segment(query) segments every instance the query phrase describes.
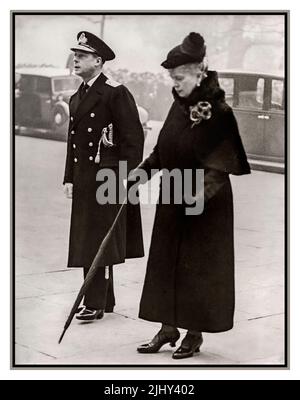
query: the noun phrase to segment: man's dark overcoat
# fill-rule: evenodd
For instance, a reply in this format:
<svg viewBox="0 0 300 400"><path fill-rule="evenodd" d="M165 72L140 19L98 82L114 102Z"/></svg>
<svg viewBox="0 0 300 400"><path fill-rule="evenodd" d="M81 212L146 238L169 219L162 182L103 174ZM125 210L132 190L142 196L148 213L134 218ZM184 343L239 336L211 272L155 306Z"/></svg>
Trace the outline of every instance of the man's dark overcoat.
<svg viewBox="0 0 300 400"><path fill-rule="evenodd" d="M229 174L241 175L251 173L232 110L225 102L223 90L219 87L216 72L208 71L208 77L185 99L181 98L173 91L175 99L159 136L157 144L153 152L140 166L150 174L150 169L204 169L204 186L205 204L203 213L199 215L185 215L185 204L164 204L158 203L156 211L146 275L140 306L139 318L159 322L173 326L204 332L219 332L231 329L233 325L234 305L234 248L233 225L233 201ZM211 119L203 120L192 127L189 109L200 101L209 102L212 107Z"/></svg>
<svg viewBox="0 0 300 400"><path fill-rule="evenodd" d="M102 241L110 228L119 210L120 204L99 204L96 199L96 192L102 182L96 182L96 175L99 170L105 168L110 168L116 172L117 180L119 175L118 170L119 161L128 161L128 171L136 167L142 159L144 139L143 131L134 99L127 88L109 79L102 72L84 96L80 98L80 89L70 98L70 117L64 183L73 183L73 192L68 263L68 267L90 267ZM118 237L114 238L108 252L107 263L110 265L122 263L128 258L142 257L144 254L140 210L140 205L127 205L127 210L121 224L121 228L117 232ZM104 128L106 128L106 138L115 144L110 148L105 141L101 141L100 148L100 163L95 162L99 144Z"/></svg>

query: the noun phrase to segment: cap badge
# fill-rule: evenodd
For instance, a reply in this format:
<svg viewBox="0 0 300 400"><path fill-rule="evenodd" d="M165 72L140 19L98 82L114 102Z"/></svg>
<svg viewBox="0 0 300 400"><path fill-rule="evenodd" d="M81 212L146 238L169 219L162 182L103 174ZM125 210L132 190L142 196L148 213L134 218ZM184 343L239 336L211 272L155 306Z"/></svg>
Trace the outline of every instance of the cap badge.
<svg viewBox="0 0 300 400"><path fill-rule="evenodd" d="M78 44L86 44L88 40L85 35L86 34L82 33L81 34L79 38Z"/></svg>

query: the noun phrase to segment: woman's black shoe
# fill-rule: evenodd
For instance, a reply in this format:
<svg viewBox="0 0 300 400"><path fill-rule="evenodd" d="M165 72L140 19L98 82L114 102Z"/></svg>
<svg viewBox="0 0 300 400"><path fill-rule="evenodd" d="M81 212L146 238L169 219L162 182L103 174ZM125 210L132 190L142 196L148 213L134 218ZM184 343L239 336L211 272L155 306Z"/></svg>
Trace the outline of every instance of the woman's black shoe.
<svg viewBox="0 0 300 400"><path fill-rule="evenodd" d="M176 345L177 340L179 339L180 335L179 331L177 329L173 331L175 332L166 332L162 330L159 331L152 340L151 342L142 345L137 348L138 353L154 353L158 352L163 345L169 343L171 347L175 347Z"/></svg>
<svg viewBox="0 0 300 400"><path fill-rule="evenodd" d="M182 359L191 357L196 353L200 351L200 347L203 343L203 339L202 334L197 336L189 333L187 333L181 344L181 345L173 354L172 358L175 359Z"/></svg>

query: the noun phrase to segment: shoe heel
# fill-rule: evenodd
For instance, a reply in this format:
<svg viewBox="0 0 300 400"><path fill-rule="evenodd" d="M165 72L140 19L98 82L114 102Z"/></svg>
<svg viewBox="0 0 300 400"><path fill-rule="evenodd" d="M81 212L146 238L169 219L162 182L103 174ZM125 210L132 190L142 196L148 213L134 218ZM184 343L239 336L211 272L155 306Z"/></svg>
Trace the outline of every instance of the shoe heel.
<svg viewBox="0 0 300 400"><path fill-rule="evenodd" d="M199 353L200 351L200 346L195 349L195 353Z"/></svg>
<svg viewBox="0 0 300 400"><path fill-rule="evenodd" d="M100 311L96 317L97 320L99 320L103 318L104 316L104 311Z"/></svg>
<svg viewBox="0 0 300 400"><path fill-rule="evenodd" d="M171 341L170 343L170 347L174 348L175 346L176 348L176 341Z"/></svg>

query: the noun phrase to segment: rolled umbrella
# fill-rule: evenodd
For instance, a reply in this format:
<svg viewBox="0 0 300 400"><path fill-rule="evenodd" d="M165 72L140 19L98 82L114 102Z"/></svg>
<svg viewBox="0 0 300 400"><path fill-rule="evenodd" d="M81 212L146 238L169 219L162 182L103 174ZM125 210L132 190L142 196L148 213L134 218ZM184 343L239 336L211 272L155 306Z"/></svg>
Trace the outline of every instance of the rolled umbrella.
<svg viewBox="0 0 300 400"><path fill-rule="evenodd" d="M111 227L106 235L103 240L95 257L87 275L83 283L75 301L68 318L67 319L63 331L61 335L58 343L60 344L75 315L80 304L86 292L94 278L99 269L105 267L105 278L109 280L109 268L106 264L106 253L111 241L114 240L114 237L118 229L120 229L119 224L121 224L122 219L126 209L127 198L125 198L119 210Z"/></svg>

